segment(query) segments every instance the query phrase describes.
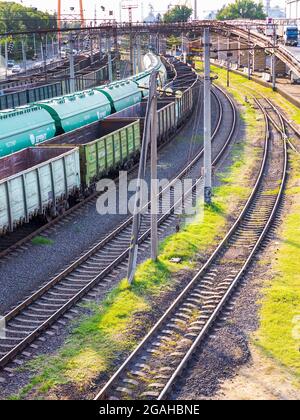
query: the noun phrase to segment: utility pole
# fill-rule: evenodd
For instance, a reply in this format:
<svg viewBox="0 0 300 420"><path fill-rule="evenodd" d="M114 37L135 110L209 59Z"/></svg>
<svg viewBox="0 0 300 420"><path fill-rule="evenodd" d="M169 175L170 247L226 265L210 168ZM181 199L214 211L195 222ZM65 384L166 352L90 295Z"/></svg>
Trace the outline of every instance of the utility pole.
<svg viewBox="0 0 300 420"><path fill-rule="evenodd" d="M51 38L52 52L52 57L54 60L55 54L55 46L54 37Z"/></svg>
<svg viewBox="0 0 300 420"><path fill-rule="evenodd" d="M138 72L142 72L142 67L141 50L141 38L139 34L137 37L137 54L138 68Z"/></svg>
<svg viewBox="0 0 300 420"><path fill-rule="evenodd" d="M158 32L157 37L157 51L159 55L161 52L160 36L160 35Z"/></svg>
<svg viewBox="0 0 300 420"><path fill-rule="evenodd" d="M23 66L25 74L27 73L27 63L26 58L25 43L23 38L21 41L22 50L22 54Z"/></svg>
<svg viewBox="0 0 300 420"><path fill-rule="evenodd" d="M90 52L91 60L91 64L92 66L94 62L93 49L93 36L94 35L90 34Z"/></svg>
<svg viewBox="0 0 300 420"><path fill-rule="evenodd" d="M272 57L272 87L275 92L276 89L276 58L275 51L277 39L277 35L276 26L274 23L273 30L273 45L274 47Z"/></svg>
<svg viewBox="0 0 300 420"><path fill-rule="evenodd" d="M41 54L41 60L44 64L44 53L42 39L41 41L41 46L40 44Z"/></svg>
<svg viewBox="0 0 300 420"><path fill-rule="evenodd" d="M198 6L197 1L199 0L194 0L194 19L197 20L198 18Z"/></svg>
<svg viewBox="0 0 300 420"><path fill-rule="evenodd" d="M6 79L8 76L8 43L6 39L5 41L5 65Z"/></svg>
<svg viewBox="0 0 300 420"><path fill-rule="evenodd" d="M130 35L130 59L131 75L134 75L134 65L133 60L134 56L133 45L133 33L132 29L133 17L133 9L137 9L138 5L137 1L131 0L123 0L121 3L121 9L125 9L128 10L130 32L129 37Z"/></svg>
<svg viewBox="0 0 300 420"><path fill-rule="evenodd" d="M130 61L131 75L134 75L134 55L133 40L132 23L130 23L130 36L129 34L130 40L129 39L130 47Z"/></svg>
<svg viewBox="0 0 300 420"><path fill-rule="evenodd" d="M33 36L33 40L34 50L34 55L37 59L37 55L36 40L36 35L34 32Z"/></svg>
<svg viewBox="0 0 300 420"><path fill-rule="evenodd" d="M101 32L99 32L99 58L101 62L102 56L102 39Z"/></svg>
<svg viewBox="0 0 300 420"><path fill-rule="evenodd" d="M46 60L47 60L49 56L48 51L48 35L46 32L45 39L45 50Z"/></svg>
<svg viewBox="0 0 300 420"><path fill-rule="evenodd" d="M230 66L229 57L227 57L227 87L230 87Z"/></svg>
<svg viewBox="0 0 300 420"><path fill-rule="evenodd" d="M204 28L204 59L205 63L204 68L204 200L206 204L211 204L212 190L212 159L211 152L212 154L211 145L211 83L210 60L210 33L209 28Z"/></svg>
<svg viewBox="0 0 300 420"><path fill-rule="evenodd" d="M151 257L152 261L156 262L158 255L158 191L158 180L157 161L158 157L157 148L157 129L158 123L157 118L157 91L155 90L152 98L151 115Z"/></svg>
<svg viewBox="0 0 300 420"><path fill-rule="evenodd" d="M108 77L110 82L114 81L113 80L113 74L112 63L111 46L111 40L109 32L107 35L106 43L107 41L107 45L108 63Z"/></svg>
<svg viewBox="0 0 300 420"><path fill-rule="evenodd" d="M250 28L248 28L248 80L251 80L251 56L250 45L251 41Z"/></svg>
<svg viewBox="0 0 300 420"><path fill-rule="evenodd" d="M76 89L75 86L75 75L74 56L74 39L72 33L70 33L69 35L69 39L70 57L70 93L74 93Z"/></svg>
<svg viewBox="0 0 300 420"><path fill-rule="evenodd" d="M157 100L156 96L157 82L157 72L153 71L150 78L150 83L148 100L147 105L141 151L139 169L138 173L135 206L133 219L132 236L129 255L128 270L128 282L131 284L134 278L137 263L138 249L138 239L141 221L142 194L142 182L145 178L147 159L147 154L150 141L151 141L151 151L155 152L151 159L151 176L157 176L154 171L157 171L155 161L157 162L157 153L156 148L157 134L155 140L154 138L157 125ZM157 258L157 253L157 239L154 235L157 230L155 219L151 217L152 240L151 241L151 256ZM152 214L154 209L157 198L151 191L151 199L153 199L151 210Z"/></svg>
<svg viewBox="0 0 300 420"><path fill-rule="evenodd" d="M44 70L45 79L46 81L48 80L47 65L47 61L45 52L45 48L43 44L43 37L41 37L41 51L42 59Z"/></svg>

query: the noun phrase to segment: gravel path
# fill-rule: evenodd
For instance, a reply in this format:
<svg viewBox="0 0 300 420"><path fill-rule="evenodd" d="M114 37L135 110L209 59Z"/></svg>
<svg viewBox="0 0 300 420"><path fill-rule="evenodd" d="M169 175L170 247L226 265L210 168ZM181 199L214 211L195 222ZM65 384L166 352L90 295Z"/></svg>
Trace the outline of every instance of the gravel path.
<svg viewBox="0 0 300 420"><path fill-rule="evenodd" d="M128 216L120 215L105 216L105 223L103 217L98 214L94 203L83 207L79 216L71 217L69 222L56 227L48 237L54 245L40 246L30 245L21 253L3 263L0 268L0 285L1 289L0 304L0 314L6 313L10 308L22 300L34 290L43 284L72 261L98 241L124 220ZM159 177L171 179L184 167L187 161L201 149L203 141L203 120L202 111L198 110L179 134L167 145L160 151L158 169ZM216 123L217 109L216 101L213 99L214 123ZM149 167L146 174L149 181Z"/></svg>

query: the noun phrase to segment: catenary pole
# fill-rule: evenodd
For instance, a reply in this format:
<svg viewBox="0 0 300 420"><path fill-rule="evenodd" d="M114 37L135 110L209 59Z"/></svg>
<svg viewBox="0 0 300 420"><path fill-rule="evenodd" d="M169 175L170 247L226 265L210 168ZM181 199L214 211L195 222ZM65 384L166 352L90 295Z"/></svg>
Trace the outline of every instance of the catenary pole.
<svg viewBox="0 0 300 420"><path fill-rule="evenodd" d="M26 75L27 72L27 61L26 57L25 42L23 38L21 41L22 51L23 68Z"/></svg>
<svg viewBox="0 0 300 420"><path fill-rule="evenodd" d="M205 28L204 31L204 94L204 200L206 204L210 204L212 195L212 173L211 140L211 83L210 60L210 33L209 28Z"/></svg>
<svg viewBox="0 0 300 420"><path fill-rule="evenodd" d="M76 89L75 88L75 75L74 56L74 39L72 34L70 32L69 37L69 41L70 55L69 60L70 58L70 93L74 93Z"/></svg>
<svg viewBox="0 0 300 420"><path fill-rule="evenodd" d="M158 123L157 118L157 94L156 89L152 98L151 115L151 175L151 257L153 261L157 261L158 251L158 185L157 162L158 157L157 154L157 127Z"/></svg>
<svg viewBox="0 0 300 420"><path fill-rule="evenodd" d="M277 34L276 27L274 24L273 29L273 42L274 48L272 56L272 87L275 92L276 89L276 59L275 50L277 38Z"/></svg>
<svg viewBox="0 0 300 420"><path fill-rule="evenodd" d="M248 28L248 80L251 80L251 53L250 49L251 39L250 28Z"/></svg>
<svg viewBox="0 0 300 420"><path fill-rule="evenodd" d="M111 38L110 34L111 33L107 34L107 40L106 38L107 43L107 47L108 65L108 76L110 84L112 81L113 83L113 75L112 60L111 43Z"/></svg>
<svg viewBox="0 0 300 420"><path fill-rule="evenodd" d="M6 39L5 42L5 68L6 80L8 76L8 43Z"/></svg>
<svg viewBox="0 0 300 420"><path fill-rule="evenodd" d="M133 223L131 241L129 255L128 269L127 278L130 285L133 281L136 269L138 252L138 238L142 216L141 211L143 194L142 187L143 181L145 178L147 159L147 153L150 142L152 142L151 132L153 128L153 104L155 107L155 99L157 83L157 72L153 71L151 75L149 93L145 121L142 143L138 175L135 201L135 205L133 219Z"/></svg>

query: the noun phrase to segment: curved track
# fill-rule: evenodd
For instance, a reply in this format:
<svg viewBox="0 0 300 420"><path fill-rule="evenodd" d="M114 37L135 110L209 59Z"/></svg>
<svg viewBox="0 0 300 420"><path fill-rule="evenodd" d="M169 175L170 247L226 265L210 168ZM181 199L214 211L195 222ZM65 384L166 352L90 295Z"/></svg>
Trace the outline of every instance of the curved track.
<svg viewBox="0 0 300 420"><path fill-rule="evenodd" d="M257 105L263 108L267 114L272 123L278 131L280 131L285 138L289 147L295 152L299 154L300 152L300 131L298 127L291 121L287 118L281 109L268 98L264 95L256 92L253 88L247 87L247 90L249 90ZM295 134L299 141L295 141Z"/></svg>
<svg viewBox="0 0 300 420"><path fill-rule="evenodd" d="M82 210L84 206L94 202L100 194L96 192L87 197L71 207L69 210L65 211L57 217L52 220L48 221L42 217L37 217L31 220L30 223L20 226L14 231L0 237L0 262L5 261L5 258L15 254L20 249L27 246L25 245L37 236L47 234L49 230L56 226L61 224L65 221L68 221L68 218L75 215ZM174 73L174 77L170 83L172 83L178 79L180 79L175 66L171 63L169 63L171 69L171 73ZM172 141L174 136L178 134L182 128L181 126L170 138L159 146L160 150L168 143ZM191 87L195 80L193 78L185 89L186 90ZM135 165L130 172L134 172L138 165ZM117 177L115 181L119 181Z"/></svg>
<svg viewBox="0 0 300 420"><path fill-rule="evenodd" d="M97 396L95 400L106 399L165 399L170 395L173 386L180 377L194 352L202 342L252 262L274 219L282 196L286 178L287 168L287 149L285 137L271 122L264 107L261 107L266 123L265 151L263 160L258 178L249 200L235 224L205 265L170 307L149 333Z"/></svg>
<svg viewBox="0 0 300 420"><path fill-rule="evenodd" d="M112 233L95 245L66 269L6 315L6 340L0 340L0 366L3 367L38 337L41 333L45 331L90 291L96 287L104 287L113 271L126 261L128 256L132 225L132 218L129 218ZM170 184L168 188L175 184L177 180L186 177L198 178L201 168L201 159L203 155L202 150ZM233 136L236 122L236 111L232 100L228 98L232 111L232 122L226 135L226 141L216 155L215 163L222 157ZM150 233L150 216L146 215L143 220L139 244L148 240ZM175 217L174 213L176 202L170 211L162 211L159 217L159 224L162 228L165 222ZM216 95L220 108L220 114L214 137L222 130L222 136L226 130L222 125L224 115L221 102ZM184 197L187 202L193 198L195 187Z"/></svg>

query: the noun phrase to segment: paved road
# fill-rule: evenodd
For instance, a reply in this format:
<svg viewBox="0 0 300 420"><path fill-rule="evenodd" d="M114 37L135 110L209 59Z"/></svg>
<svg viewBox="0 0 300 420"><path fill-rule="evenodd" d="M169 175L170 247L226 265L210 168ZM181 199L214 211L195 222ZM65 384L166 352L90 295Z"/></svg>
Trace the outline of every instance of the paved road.
<svg viewBox="0 0 300 420"><path fill-rule="evenodd" d="M40 60L38 61L27 60L27 70L29 70L35 67L42 67L44 66L44 62ZM0 80L1 80L5 79L5 75L6 73L5 68L1 67L0 70ZM11 76L12 74L11 69L8 69L8 73L7 71L8 76ZM52 58L50 58L46 60L48 65L51 62ZM60 57L56 57L53 59L57 61L60 60ZM23 63L15 63L18 64L23 68ZM19 74L16 74L16 78L18 75Z"/></svg>
<svg viewBox="0 0 300 420"><path fill-rule="evenodd" d="M286 46L285 48L291 52L294 56L295 57L300 61L300 45L297 46L299 47L292 47Z"/></svg>

